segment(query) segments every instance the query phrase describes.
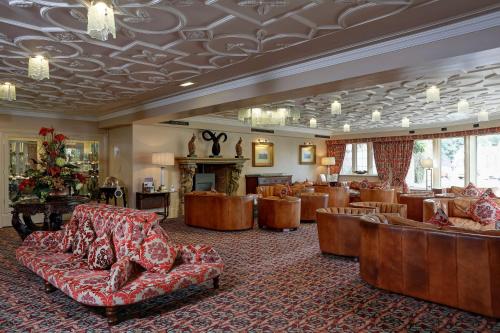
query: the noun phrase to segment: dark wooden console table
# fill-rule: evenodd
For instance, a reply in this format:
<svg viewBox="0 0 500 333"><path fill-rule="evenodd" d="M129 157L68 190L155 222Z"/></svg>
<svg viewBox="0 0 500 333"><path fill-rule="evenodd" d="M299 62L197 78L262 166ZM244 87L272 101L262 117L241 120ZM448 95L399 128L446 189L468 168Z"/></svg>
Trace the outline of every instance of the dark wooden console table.
<svg viewBox="0 0 500 333"><path fill-rule="evenodd" d="M154 192L150 193L146 192L136 192L136 208L140 210L145 209L163 208L163 212L156 212L164 217L162 221L166 220L169 214L170 198L170 192Z"/></svg>
<svg viewBox="0 0 500 333"><path fill-rule="evenodd" d="M23 240L30 234L37 230L48 230L50 231L59 230L63 222L62 217L63 214L72 213L75 207L81 204L88 203L90 199L84 196L69 196L65 197L60 197L48 198L46 202L41 202L37 199L29 199L17 201L18 202L12 204L12 225ZM31 216L38 214L43 214L44 216L43 224L41 228L34 224L31 217ZM22 214L22 219L21 221L20 214Z"/></svg>

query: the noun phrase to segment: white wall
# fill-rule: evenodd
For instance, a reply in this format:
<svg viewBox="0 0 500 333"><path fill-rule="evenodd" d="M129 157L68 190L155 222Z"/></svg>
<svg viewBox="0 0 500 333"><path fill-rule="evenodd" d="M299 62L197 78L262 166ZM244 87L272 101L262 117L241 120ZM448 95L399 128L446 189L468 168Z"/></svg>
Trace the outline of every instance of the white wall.
<svg viewBox="0 0 500 333"><path fill-rule="evenodd" d="M108 149L109 163L108 165L109 175L117 178L122 181L128 192L128 199L129 204L135 195L133 188L133 159L132 155L133 149L133 131L132 126L125 126L123 127L109 129L108 134ZM100 180L102 185L104 178ZM133 204L128 207L134 207Z"/></svg>
<svg viewBox="0 0 500 333"><path fill-rule="evenodd" d="M243 155L251 159L245 163L240 180L239 194L245 194L245 174L264 173L280 173L293 175L293 181L316 180L318 173L325 172L325 168L319 165L320 158L326 154L325 139L317 139L279 136L267 134L256 134L232 132L227 132L228 140L221 144L221 154L226 157L235 157L235 146L241 135L243 142ZM151 152L174 152L177 158L188 155L187 144L193 133L197 134L196 149L197 157L208 157L211 153L211 143L203 140L199 129L177 127L157 125L133 125L133 132L133 192L140 191L144 177L153 176L158 185L160 174L160 168L151 164ZM265 138L274 144L274 150L275 156L274 167L251 167L251 160L252 142L259 138ZM298 160L299 145L306 141L316 145L318 165L299 165ZM175 188L179 189L180 177L178 166L166 167L166 185L174 184ZM175 194L172 198L171 217L177 216L178 198Z"/></svg>

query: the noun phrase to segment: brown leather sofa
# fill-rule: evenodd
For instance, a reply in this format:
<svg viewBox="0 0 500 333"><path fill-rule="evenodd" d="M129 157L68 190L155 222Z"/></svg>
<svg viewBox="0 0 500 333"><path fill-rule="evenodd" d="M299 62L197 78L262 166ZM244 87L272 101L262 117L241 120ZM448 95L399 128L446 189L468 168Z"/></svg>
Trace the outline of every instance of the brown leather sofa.
<svg viewBox="0 0 500 333"><path fill-rule="evenodd" d="M315 192L318 193L327 193L329 196L328 207L349 207L349 200L350 196L349 189L345 187L320 186L319 186L314 186Z"/></svg>
<svg viewBox="0 0 500 333"><path fill-rule="evenodd" d="M324 208L328 207L328 203L329 195L326 193L314 193L304 192L298 195L301 200L300 217L301 221L312 221L312 222L316 221L316 213L317 209Z"/></svg>
<svg viewBox="0 0 500 333"><path fill-rule="evenodd" d="M252 229L254 225L253 212L253 205L254 195L238 196L228 196L224 193L199 192L195 193L187 193L184 198L185 210L185 223L190 226L223 231L241 230Z"/></svg>
<svg viewBox="0 0 500 333"><path fill-rule="evenodd" d="M381 202L392 203L396 201L396 197L395 194L396 190L394 189L360 189L360 201L363 202Z"/></svg>
<svg viewBox="0 0 500 333"><path fill-rule="evenodd" d="M471 230L490 230L495 229L495 224L484 226L472 220L466 212L472 203L479 199L476 197L457 197L455 198L433 198L424 200L423 205L423 218L424 222L429 220L434 215L438 208L442 208L444 212L448 215L450 221L454 226ZM499 204L500 204L500 199L493 199Z"/></svg>
<svg viewBox="0 0 500 333"><path fill-rule="evenodd" d="M398 293L454 307L492 317L500 318L500 232L464 232L445 230L440 230L434 225L404 219L397 216L387 216L389 224L375 222L370 216L362 217L361 228L360 273L363 280L376 287Z"/></svg>
<svg viewBox="0 0 500 333"><path fill-rule="evenodd" d="M365 214L375 213L375 208L361 208L339 207L330 207L317 210L317 228L320 248L322 253L326 253L347 256L353 256L357 257L359 255L360 241L360 226L361 216Z"/></svg>
<svg viewBox="0 0 500 333"><path fill-rule="evenodd" d="M401 204L381 202L357 202L355 203L351 203L350 206L356 208L375 208L376 212L384 214L398 214L402 217L407 218L407 207L405 204Z"/></svg>
<svg viewBox="0 0 500 333"><path fill-rule="evenodd" d="M301 199L300 198L288 196L282 199L282 198L274 196L258 198L258 219L259 227L284 230L285 229L289 229L294 230L298 228L300 224Z"/></svg>

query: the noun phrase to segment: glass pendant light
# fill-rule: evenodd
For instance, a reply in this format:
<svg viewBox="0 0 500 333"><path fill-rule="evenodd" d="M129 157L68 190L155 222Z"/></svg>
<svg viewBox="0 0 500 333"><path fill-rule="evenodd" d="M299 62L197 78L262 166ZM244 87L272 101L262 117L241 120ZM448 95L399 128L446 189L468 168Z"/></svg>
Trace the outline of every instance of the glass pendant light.
<svg viewBox="0 0 500 333"><path fill-rule="evenodd" d="M440 102L440 89L434 85L433 85L426 90L426 98L427 102Z"/></svg>
<svg viewBox="0 0 500 333"><path fill-rule="evenodd" d="M373 122L377 122L381 120L381 112L377 110L374 110L372 113L372 120Z"/></svg>
<svg viewBox="0 0 500 333"><path fill-rule="evenodd" d="M16 86L8 82L4 83L5 84L0 85L0 100L12 101L16 100Z"/></svg>
<svg viewBox="0 0 500 333"><path fill-rule="evenodd" d="M317 120L313 117L312 119L311 117L309 124L310 128L317 128Z"/></svg>
<svg viewBox="0 0 500 333"><path fill-rule="evenodd" d="M29 58L28 67L28 76L33 79L38 80L49 79L49 63L48 59L40 55L37 55L37 56Z"/></svg>
<svg viewBox="0 0 500 333"><path fill-rule="evenodd" d="M481 110L478 114L478 120L479 122L488 121L489 119L489 113L486 111L485 110Z"/></svg>
<svg viewBox="0 0 500 333"><path fill-rule="evenodd" d="M87 32L90 37L103 41L107 41L109 33L116 39L116 31L115 24L114 13L112 5L103 0L93 0L90 5L88 9L88 17Z"/></svg>
<svg viewBox="0 0 500 333"><path fill-rule="evenodd" d="M343 128L343 132L350 132L350 125L348 124L344 124Z"/></svg>
<svg viewBox="0 0 500 333"><path fill-rule="evenodd" d="M405 128L409 128L410 126L410 122L409 118L405 117L403 117L402 120L402 127Z"/></svg>
<svg viewBox="0 0 500 333"><path fill-rule="evenodd" d="M341 113L341 103L336 100L331 103L331 114L334 115L340 115Z"/></svg>
<svg viewBox="0 0 500 333"><path fill-rule="evenodd" d="M465 99L460 99L458 103L457 104L457 111L460 113L465 113L469 111L469 104L467 100Z"/></svg>

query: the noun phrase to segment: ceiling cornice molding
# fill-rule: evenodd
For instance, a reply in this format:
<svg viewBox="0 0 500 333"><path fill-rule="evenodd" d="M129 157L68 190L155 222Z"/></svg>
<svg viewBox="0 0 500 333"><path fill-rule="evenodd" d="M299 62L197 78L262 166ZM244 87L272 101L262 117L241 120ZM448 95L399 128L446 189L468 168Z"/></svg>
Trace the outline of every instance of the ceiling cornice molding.
<svg viewBox="0 0 500 333"><path fill-rule="evenodd" d="M31 111L11 110L0 108L0 114L16 116L27 117L40 118L59 119L72 120L92 122L99 122L95 117L77 116L68 115L56 113L42 112Z"/></svg>
<svg viewBox="0 0 500 333"><path fill-rule="evenodd" d="M460 36L500 26L500 11L476 17L459 22L424 31L382 42L342 52L316 59L249 76L247 77L194 90L137 106L98 117L98 121L103 121L136 113L196 98L256 84L272 80L279 79L353 61L363 59L434 42L446 39Z"/></svg>

